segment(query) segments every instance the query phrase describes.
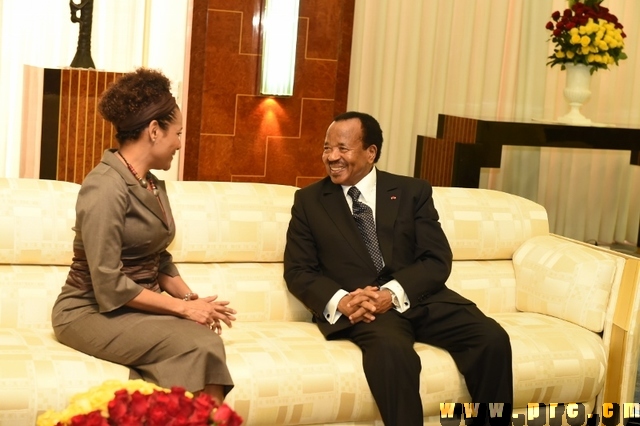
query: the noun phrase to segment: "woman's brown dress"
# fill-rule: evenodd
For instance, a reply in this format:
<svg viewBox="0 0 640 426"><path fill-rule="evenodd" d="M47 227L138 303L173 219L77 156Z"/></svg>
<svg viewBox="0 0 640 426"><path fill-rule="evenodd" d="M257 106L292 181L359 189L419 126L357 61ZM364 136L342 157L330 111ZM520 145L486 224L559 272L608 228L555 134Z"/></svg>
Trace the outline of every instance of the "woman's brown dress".
<svg viewBox="0 0 640 426"><path fill-rule="evenodd" d="M77 198L73 263L67 280L53 308L52 319L55 335L61 343L93 356L130 367L132 378L142 378L166 388L181 386L192 392L202 390L206 384L223 385L226 393L234 386L225 362L225 353L222 339L207 327L192 321L169 315L158 315L129 308L124 305L146 288L160 293L157 278L159 272L173 277L179 274L167 249L175 234L175 228L164 184L157 180L158 196L143 188L127 168L117 158L114 150L107 150L100 163L85 178Z"/></svg>

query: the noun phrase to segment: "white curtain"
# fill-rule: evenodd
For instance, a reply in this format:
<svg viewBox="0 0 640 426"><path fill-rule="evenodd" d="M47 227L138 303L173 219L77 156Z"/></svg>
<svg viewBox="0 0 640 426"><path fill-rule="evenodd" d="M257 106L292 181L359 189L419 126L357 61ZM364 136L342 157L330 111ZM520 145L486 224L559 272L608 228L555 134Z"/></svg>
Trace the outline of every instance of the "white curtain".
<svg viewBox="0 0 640 426"><path fill-rule="evenodd" d="M379 168L400 174L413 175L416 135L435 136L439 113L482 119L527 122L537 119L552 121L569 110L562 93L566 75L557 67L546 67L547 57L553 49L545 26L552 12L567 8L566 0L356 0L348 108L367 112L378 118L386 135ZM636 243L640 213L640 200L635 196L640 177L637 167L629 165L629 152L504 147L501 170L484 170L481 177L482 186L518 194L543 204L548 210L552 232L585 241ZM629 58L607 71L600 70L593 75L591 100L582 108L583 114L597 123L622 127L640 128L640 83L635 76L640 64L640 0L605 0L604 5L619 18L627 34L625 50Z"/></svg>
<svg viewBox="0 0 640 426"><path fill-rule="evenodd" d="M69 0L0 0L0 176L17 177L19 173L22 118L24 65L46 68L64 68L69 66L76 51L79 25L71 22ZM190 0L94 0L92 26L92 57L97 69L109 71L130 71L141 65L161 69L174 84L174 90L180 104L182 100L180 96L184 72L187 19ZM177 177L178 167L174 165L164 178Z"/></svg>

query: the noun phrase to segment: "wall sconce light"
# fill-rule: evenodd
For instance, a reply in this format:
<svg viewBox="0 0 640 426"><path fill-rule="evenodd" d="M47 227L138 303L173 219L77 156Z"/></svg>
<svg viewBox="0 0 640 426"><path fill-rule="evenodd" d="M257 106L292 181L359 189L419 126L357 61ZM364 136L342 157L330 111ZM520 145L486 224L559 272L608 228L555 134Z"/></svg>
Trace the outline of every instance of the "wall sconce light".
<svg viewBox="0 0 640 426"><path fill-rule="evenodd" d="M264 0L264 6L262 20L262 52L260 90L260 95L291 96L293 93L298 25L299 0Z"/></svg>

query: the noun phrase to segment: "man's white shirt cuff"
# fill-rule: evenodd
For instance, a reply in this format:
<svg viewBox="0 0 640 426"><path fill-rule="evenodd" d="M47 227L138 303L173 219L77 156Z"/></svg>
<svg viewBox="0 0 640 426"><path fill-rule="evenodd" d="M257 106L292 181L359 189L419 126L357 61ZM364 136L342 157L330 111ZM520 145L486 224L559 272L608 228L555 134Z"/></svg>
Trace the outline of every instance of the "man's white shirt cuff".
<svg viewBox="0 0 640 426"><path fill-rule="evenodd" d="M340 289L334 295L327 304L324 310L323 314L326 320L331 324L335 324L342 315L342 313L337 310L339 302L343 297L349 294L347 291Z"/></svg>
<svg viewBox="0 0 640 426"><path fill-rule="evenodd" d="M393 308L402 313L410 308L410 303L406 293L400 283L396 280L392 280L381 286L381 289L387 288L393 292L396 296L398 300L400 306Z"/></svg>

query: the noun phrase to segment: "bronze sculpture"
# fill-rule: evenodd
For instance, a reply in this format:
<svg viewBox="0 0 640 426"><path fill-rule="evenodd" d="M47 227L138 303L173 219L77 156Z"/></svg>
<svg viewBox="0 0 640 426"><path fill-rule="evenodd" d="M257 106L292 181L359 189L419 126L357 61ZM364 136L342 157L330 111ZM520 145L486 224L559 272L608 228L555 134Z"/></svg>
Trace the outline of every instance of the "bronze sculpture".
<svg viewBox="0 0 640 426"><path fill-rule="evenodd" d="M91 34L92 20L93 0L80 0L80 3L75 3L75 0L70 0L71 21L75 23L79 23L79 33L76 53L71 63L70 67L87 68L96 68L91 57ZM78 18L78 11L80 15Z"/></svg>

